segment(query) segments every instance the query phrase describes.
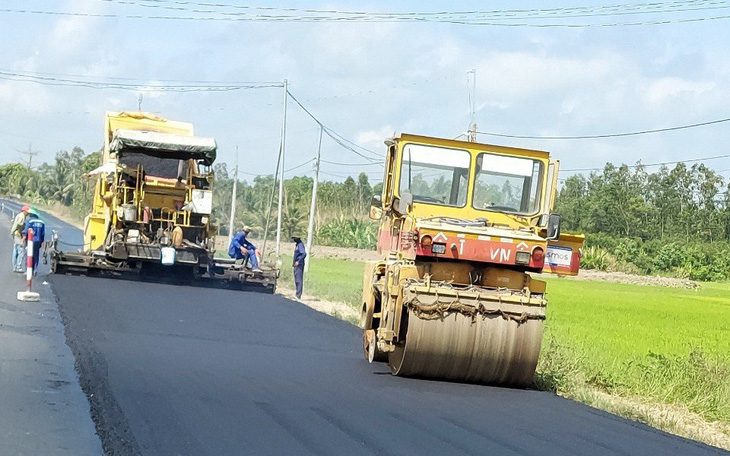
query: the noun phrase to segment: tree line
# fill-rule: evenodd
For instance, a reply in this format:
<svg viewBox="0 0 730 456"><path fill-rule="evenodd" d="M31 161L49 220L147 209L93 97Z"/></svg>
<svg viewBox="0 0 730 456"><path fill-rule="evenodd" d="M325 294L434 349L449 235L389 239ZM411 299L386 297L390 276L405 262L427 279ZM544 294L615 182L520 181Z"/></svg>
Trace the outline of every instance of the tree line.
<svg viewBox="0 0 730 456"><path fill-rule="evenodd" d="M32 169L19 163L11 163L0 166L0 194L14 196L25 202L40 205L51 205L59 203L70 208L73 215L81 219L90 211L94 183L83 176L99 166L101 153L97 151L87 154L78 146L69 151L59 151L52 163L44 163ZM315 216L315 241L327 245L362 248L374 248L378 226L367 217L369 207L373 194L380 191L380 183L373 188L364 172L355 177L348 177L342 182L323 181L319 183L317 205ZM275 194L271 205L272 190L276 191L278 184L273 175L256 176L252 181L238 181L234 226L237 230L244 225L252 226L255 237L263 237L267 219L271 221L270 236L275 231L278 200ZM307 229L313 183L313 179L308 177L294 177L285 180L282 210L282 226L285 237L296 235L305 238ZM219 234L227 235L230 218L233 184L233 178L225 163L217 163L214 168L215 174L213 220L218 226Z"/></svg>
<svg viewBox="0 0 730 456"><path fill-rule="evenodd" d="M360 173L357 178L347 177L343 182L319 181L314 221L315 242L325 245L359 248L374 248L377 236L378 225L367 217L373 195L381 192L382 184L371 185L366 173ZM255 176L251 182L244 180L237 183L236 206L234 226L250 225L257 237L262 237L268 220L271 224L269 233L272 237L276 222L277 204L277 182L273 175ZM295 235L305 238L309 217L313 182L313 178L300 176L285 179L282 209L282 234L287 237ZM214 166L216 176L213 213L221 234L227 234L230 219L233 185L233 178L224 162Z"/></svg>
<svg viewBox="0 0 730 456"><path fill-rule="evenodd" d="M706 165L678 163L672 168L664 166L651 173L644 165L607 165L600 171L570 176L562 183L555 211L562 216L564 230L588 234L582 262L584 267L654 274L658 273L703 280L720 280L730 278L730 190L724 178ZM68 206L75 215L82 217L89 211L94 184L83 176L99 165L100 152L86 153L76 146L70 151L60 150L52 163L45 163L33 169L15 162L0 166L0 194L16 196L25 202L42 205L58 203ZM374 249L378 225L367 217L372 195L380 193L383 184L371 185L365 172L340 182L325 181L319 183L317 208L315 214L315 242L326 245ZM262 237L268 220L270 237L274 235L277 209L277 182L272 174L238 182L234 225L237 229L244 225L252 226L255 236ZM309 216L313 178L299 176L286 179L282 211L283 234L305 236ZM234 178L224 162L214 166L215 174L213 219L222 235L227 235Z"/></svg>
<svg viewBox="0 0 730 456"><path fill-rule="evenodd" d="M685 163L678 163L672 168L664 166L651 173L641 164L632 166L607 164L602 171L570 176L565 181L559 193L556 211L562 216L564 229L587 234L587 245L583 257L583 267L624 270L630 272L670 274L699 280L720 280L728 278L730 271L730 197L725 179L715 171L700 162L689 166Z"/></svg>

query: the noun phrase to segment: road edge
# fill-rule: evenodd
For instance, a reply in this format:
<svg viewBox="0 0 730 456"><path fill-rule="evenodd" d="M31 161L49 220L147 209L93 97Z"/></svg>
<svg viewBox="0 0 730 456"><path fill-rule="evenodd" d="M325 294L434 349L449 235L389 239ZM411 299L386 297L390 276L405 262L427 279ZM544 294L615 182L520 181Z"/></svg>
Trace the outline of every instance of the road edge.
<svg viewBox="0 0 730 456"><path fill-rule="evenodd" d="M60 303L51 274L47 279L50 285L50 292L60 313L64 329L64 337L67 345L72 351L75 361L75 369L79 378L79 383L89 403L91 418L95 426L96 433L101 441L103 452L107 455L116 455L121 454L133 456L142 455L141 450L122 410L107 384L106 365L102 358L92 348L69 337L70 327L75 326ZM103 379L96 383L92 383L89 379Z"/></svg>

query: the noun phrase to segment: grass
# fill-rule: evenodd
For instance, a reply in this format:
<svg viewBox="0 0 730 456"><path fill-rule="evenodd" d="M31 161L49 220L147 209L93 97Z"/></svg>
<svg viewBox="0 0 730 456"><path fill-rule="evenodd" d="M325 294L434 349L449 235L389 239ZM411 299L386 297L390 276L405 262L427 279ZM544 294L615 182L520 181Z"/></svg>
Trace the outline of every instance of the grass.
<svg viewBox="0 0 730 456"><path fill-rule="evenodd" d="M356 261L321 258L315 258L311 260L309 273L305 273L303 289L305 294L313 295L325 300L348 303L359 311L362 292L363 262ZM281 284L289 288L294 288L293 274L291 266L293 257L285 255L282 258L283 264L280 277Z"/></svg>
<svg viewBox="0 0 730 456"><path fill-rule="evenodd" d="M606 409L605 394L644 400L659 404L669 404L685 408L708 421L730 424L730 292L729 283L705 283L698 291L672 288L570 280L555 278L548 280L548 316L537 379L538 387L589 402ZM362 262L314 258L305 280L305 293L329 300L345 302L357 308L361 298ZM291 268L285 266L282 271L282 285L293 287ZM628 408L624 404L611 410L635 418L640 415L624 412ZM291 257L284 257L284 266L291 264Z"/></svg>
<svg viewBox="0 0 730 456"><path fill-rule="evenodd" d="M552 279L548 285L549 302L545 341L540 362L538 382L544 388L572 394L587 386L612 394L638 396L664 404L680 405L710 421L730 422L730 292L730 283L705 283L699 291L611 283Z"/></svg>

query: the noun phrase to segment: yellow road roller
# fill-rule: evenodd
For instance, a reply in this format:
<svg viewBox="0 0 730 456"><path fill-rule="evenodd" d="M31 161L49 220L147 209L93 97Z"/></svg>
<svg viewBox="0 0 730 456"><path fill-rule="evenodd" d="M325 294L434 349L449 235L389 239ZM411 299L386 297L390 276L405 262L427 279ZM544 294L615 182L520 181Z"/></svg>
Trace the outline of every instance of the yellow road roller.
<svg viewBox="0 0 730 456"><path fill-rule="evenodd" d="M363 281L361 321L364 354L367 360L387 362L394 375L488 384L500 384L524 387L532 384L540 350L546 305L546 282L531 276L542 272L576 276L580 266L580 252L585 236L560 232L560 216L552 212L555 202L559 162L551 159L548 152L405 134L386 140L387 150L382 194L373 198L369 217L380 222L377 249L381 259L366 263Z"/></svg>

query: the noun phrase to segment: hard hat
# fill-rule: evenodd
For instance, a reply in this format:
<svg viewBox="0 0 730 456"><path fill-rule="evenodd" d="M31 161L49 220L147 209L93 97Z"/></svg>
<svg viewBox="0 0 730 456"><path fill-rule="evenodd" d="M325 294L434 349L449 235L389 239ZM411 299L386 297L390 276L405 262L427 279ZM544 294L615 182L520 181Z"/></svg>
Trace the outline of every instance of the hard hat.
<svg viewBox="0 0 730 456"><path fill-rule="evenodd" d="M21 209L21 212L25 212L27 213L30 209L31 208L27 205L23 205Z"/></svg>
<svg viewBox="0 0 730 456"><path fill-rule="evenodd" d="M243 231L246 232L250 232L251 230L251 228L247 225L246 224L243 228Z"/></svg>
<svg viewBox="0 0 730 456"><path fill-rule="evenodd" d="M35 206L30 206L30 207L28 211L29 216L30 215L39 216L38 212Z"/></svg>

